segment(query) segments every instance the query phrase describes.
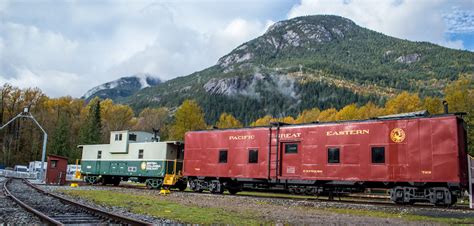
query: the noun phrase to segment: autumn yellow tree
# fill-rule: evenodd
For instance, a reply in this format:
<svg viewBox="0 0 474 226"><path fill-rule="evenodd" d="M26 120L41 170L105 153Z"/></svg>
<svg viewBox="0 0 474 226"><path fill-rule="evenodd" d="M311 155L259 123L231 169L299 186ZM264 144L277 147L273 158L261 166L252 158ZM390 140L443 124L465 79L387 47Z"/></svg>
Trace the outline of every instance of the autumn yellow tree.
<svg viewBox="0 0 474 226"><path fill-rule="evenodd" d="M369 119L375 117L384 115L384 109L379 107L373 103L372 102L368 102L368 103L358 109L359 120L360 119Z"/></svg>
<svg viewBox="0 0 474 226"><path fill-rule="evenodd" d="M395 114L411 112L418 111L422 109L422 105L419 97L418 94L411 94L405 91L390 99L386 102L385 107L386 114Z"/></svg>
<svg viewBox="0 0 474 226"><path fill-rule="evenodd" d="M474 83L473 79L474 75L462 75L459 79L453 82L446 87L444 91L446 100L449 105L449 112L472 112L474 109Z"/></svg>
<svg viewBox="0 0 474 226"><path fill-rule="evenodd" d="M291 116L287 116L285 117L280 118L276 119L270 121L273 122L281 122L289 124L294 124L296 123L295 119Z"/></svg>
<svg viewBox="0 0 474 226"><path fill-rule="evenodd" d="M193 100L185 100L176 112L175 117L175 121L171 128L170 134L170 138L176 140L184 140L184 134L188 131L205 129L207 126L204 118L204 114L200 106Z"/></svg>
<svg viewBox="0 0 474 226"><path fill-rule="evenodd" d="M438 114L443 113L443 108L442 101L440 98L436 97L425 97L423 100L423 109L427 110L430 114Z"/></svg>
<svg viewBox="0 0 474 226"><path fill-rule="evenodd" d="M299 114L295 121L297 123L308 123L315 122L317 121L320 114L320 110L317 108L311 108L313 109L309 109L305 110Z"/></svg>
<svg viewBox="0 0 474 226"><path fill-rule="evenodd" d="M345 120L352 120L359 119L358 110L356 104L351 104L347 105L339 111L337 113L334 118L338 121Z"/></svg>
<svg viewBox="0 0 474 226"><path fill-rule="evenodd" d="M274 120L272 116L271 115L267 115L263 117L258 119L254 122L249 125L252 126L266 126L270 125L270 121L271 122Z"/></svg>
<svg viewBox="0 0 474 226"><path fill-rule="evenodd" d="M470 75L465 74L460 76L459 79L453 82L446 87L444 91L446 100L449 105L449 112L464 112L468 114L464 118L466 122L467 126L468 146L468 150L471 155L474 155L474 78L473 80L474 75L470 74Z"/></svg>
<svg viewBox="0 0 474 226"><path fill-rule="evenodd" d="M338 111L334 108L330 108L323 111L319 114L318 121L322 122L335 121L336 119L336 115Z"/></svg>
<svg viewBox="0 0 474 226"><path fill-rule="evenodd" d="M242 127L242 123L239 121L233 116L232 115L225 112L220 115L219 120L216 124L216 127L221 128L240 128Z"/></svg>
<svg viewBox="0 0 474 226"><path fill-rule="evenodd" d="M146 108L141 111L137 119L137 123L133 127L134 130L145 131L151 132L154 129L160 129L160 137L165 140L168 135L167 127L166 123L168 122L170 113L167 107L161 107L159 108Z"/></svg>
<svg viewBox="0 0 474 226"><path fill-rule="evenodd" d="M132 120L134 115L133 110L127 105L118 104L114 104L112 100L108 99L102 101L101 104L102 131L103 136L104 136L103 140L108 140L111 131L130 130L133 124Z"/></svg>

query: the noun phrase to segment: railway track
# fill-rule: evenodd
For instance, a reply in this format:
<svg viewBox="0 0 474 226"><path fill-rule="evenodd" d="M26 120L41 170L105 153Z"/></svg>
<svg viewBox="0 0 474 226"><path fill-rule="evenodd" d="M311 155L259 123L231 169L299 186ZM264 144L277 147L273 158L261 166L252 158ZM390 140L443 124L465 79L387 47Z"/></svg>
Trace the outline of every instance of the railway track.
<svg viewBox="0 0 474 226"><path fill-rule="evenodd" d="M9 178L4 184L3 188L6 195L10 197L21 206L41 219L44 223L57 225L82 224L111 224L134 225L150 225L150 223L140 221L110 213L94 208L90 207L45 191L38 187L30 183L26 180L20 179Z"/></svg>

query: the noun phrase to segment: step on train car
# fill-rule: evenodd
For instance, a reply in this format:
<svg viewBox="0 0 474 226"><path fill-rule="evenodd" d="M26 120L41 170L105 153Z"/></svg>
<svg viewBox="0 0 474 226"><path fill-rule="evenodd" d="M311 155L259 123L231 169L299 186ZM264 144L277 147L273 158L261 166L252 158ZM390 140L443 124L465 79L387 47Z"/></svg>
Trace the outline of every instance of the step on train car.
<svg viewBox="0 0 474 226"><path fill-rule="evenodd" d="M85 181L91 184L97 183L118 185L122 181L126 181L133 178L139 182L145 183L148 188L175 187L181 190L186 189L187 183L182 177L183 146L182 142L173 141L159 142L157 136L151 133L134 131L112 131L110 137L110 144L84 145L79 146L82 150L81 173L84 177Z"/></svg>
<svg viewBox="0 0 474 226"><path fill-rule="evenodd" d="M456 202L457 198L467 186L467 144L465 123L459 115L451 114L429 116L424 113L416 113L361 121L353 121L288 125L277 123L269 127L194 131L185 133L184 174L187 178L191 189L197 192L208 190L213 193L222 193L226 190L233 194L241 191L243 186L267 188L279 187L295 193L315 194L324 191L333 191L340 189L390 188L391 200L397 203L410 204L417 202L430 202L436 205L450 205Z"/></svg>

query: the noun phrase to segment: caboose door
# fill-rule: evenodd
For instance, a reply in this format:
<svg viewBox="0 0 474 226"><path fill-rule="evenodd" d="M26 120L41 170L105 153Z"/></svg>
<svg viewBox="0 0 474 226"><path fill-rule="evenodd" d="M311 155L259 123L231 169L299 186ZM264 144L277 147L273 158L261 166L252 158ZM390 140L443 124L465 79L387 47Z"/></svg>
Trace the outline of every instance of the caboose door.
<svg viewBox="0 0 474 226"><path fill-rule="evenodd" d="M279 176L284 177L297 177L302 173L298 170L300 170L301 159L300 154L300 144L297 142L283 142L285 143L281 143L281 160L280 165Z"/></svg>

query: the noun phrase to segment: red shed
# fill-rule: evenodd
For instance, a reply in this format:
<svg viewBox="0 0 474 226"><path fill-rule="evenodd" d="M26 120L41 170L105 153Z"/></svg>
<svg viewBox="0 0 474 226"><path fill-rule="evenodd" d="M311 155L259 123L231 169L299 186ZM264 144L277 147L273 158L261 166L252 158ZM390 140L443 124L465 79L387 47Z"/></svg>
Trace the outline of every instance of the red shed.
<svg viewBox="0 0 474 226"><path fill-rule="evenodd" d="M393 199L398 202L411 202L435 197L432 192L440 192L444 194L442 201L436 200L431 202L443 204L452 203L455 198L451 196L452 192L458 194L460 189L467 185L466 136L463 120L457 116L449 115L376 119L372 120L338 122L237 129L187 132L185 138L184 175L189 177L191 187L198 191L206 189L219 193L226 188L231 192L238 191L242 185L248 184L270 186L280 185L288 189L308 193L308 189L316 190L326 187L344 186L363 187L380 187L393 188L392 193L411 198L404 200Z"/></svg>
<svg viewBox="0 0 474 226"><path fill-rule="evenodd" d="M47 159L46 180L46 184L64 185L66 182L67 168L68 160L66 157L54 155L49 155L48 154Z"/></svg>

